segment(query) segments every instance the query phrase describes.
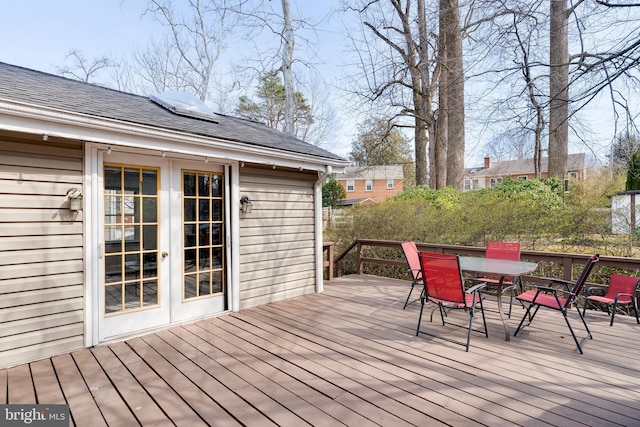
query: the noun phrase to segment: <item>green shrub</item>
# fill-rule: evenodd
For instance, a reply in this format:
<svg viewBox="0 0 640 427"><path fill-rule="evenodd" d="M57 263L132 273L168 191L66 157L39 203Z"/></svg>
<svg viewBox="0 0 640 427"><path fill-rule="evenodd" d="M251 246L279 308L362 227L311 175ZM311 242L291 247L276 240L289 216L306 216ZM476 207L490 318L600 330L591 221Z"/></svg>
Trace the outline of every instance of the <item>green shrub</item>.
<svg viewBox="0 0 640 427"><path fill-rule="evenodd" d="M423 186L414 187L387 201L372 205L353 208L350 220L335 224L325 231L325 240L336 242L336 250L339 255L357 238L404 241L411 240L424 243L484 246L488 240L520 241L523 249L591 253L596 251L603 255L629 253L629 241L610 234L609 213L610 196L620 189L620 177L595 176L593 182L579 183L572 181L569 192L565 193L562 182L556 179L506 180L493 188L463 192L448 188L441 190L433 190Z"/></svg>

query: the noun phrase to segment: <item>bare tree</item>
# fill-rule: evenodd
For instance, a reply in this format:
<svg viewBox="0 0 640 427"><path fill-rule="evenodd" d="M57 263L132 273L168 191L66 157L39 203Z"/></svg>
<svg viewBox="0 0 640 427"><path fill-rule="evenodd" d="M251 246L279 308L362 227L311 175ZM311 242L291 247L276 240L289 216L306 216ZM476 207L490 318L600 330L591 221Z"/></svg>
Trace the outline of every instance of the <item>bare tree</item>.
<svg viewBox="0 0 640 427"><path fill-rule="evenodd" d="M446 24L445 28L440 28L441 32L445 31L445 54L444 67L447 77L446 86L440 86L439 91L446 91L448 114L447 141L447 170L446 181L448 185L459 190L463 190L465 139L464 75L463 62L462 39L460 20L460 8L458 0L441 0L440 4L446 8L442 12L445 16L444 20Z"/></svg>
<svg viewBox="0 0 640 427"><path fill-rule="evenodd" d="M100 71L109 68L116 66L107 56L105 56L88 60L81 51L73 49L66 55L65 59L73 61L71 66L63 66L57 67L57 74L88 83L90 82L95 83L94 79L95 79Z"/></svg>
<svg viewBox="0 0 640 427"><path fill-rule="evenodd" d="M528 31L522 36L516 21L514 22L514 32L520 50L521 58L520 67L522 75L526 85L526 91L529 103L534 113L534 124L533 128L534 134L534 141L533 156L535 177L540 178L542 171L542 135L546 127L545 110L540 98L533 69L533 65L531 61L530 50L532 44L530 38L533 31ZM514 15L514 21L516 20L517 15Z"/></svg>
<svg viewBox="0 0 640 427"><path fill-rule="evenodd" d="M550 61L549 66L550 70L549 119L549 161L548 168L549 176L564 177L566 172L568 155L569 105L569 64L568 41L568 25L569 13L567 6L567 0L550 0Z"/></svg>
<svg viewBox="0 0 640 427"><path fill-rule="evenodd" d="M436 125L434 135L430 144L429 143L430 177L431 187L437 189L445 188L447 181L447 147L448 125L448 95L446 90L440 90L438 93L438 108L436 112ZM438 35L437 47L438 57L439 64L445 63L447 59L446 40L447 32L441 30ZM447 27L448 14L445 12L447 7L447 0L440 0L438 25L441 29ZM443 88L448 87L448 79L449 73L445 72L440 72L437 74L439 87ZM441 70L441 66L437 69Z"/></svg>
<svg viewBox="0 0 640 427"><path fill-rule="evenodd" d="M138 52L136 58L142 70L141 74L142 78L156 88L188 90L204 101L211 96L211 89L214 85L215 67L226 46L226 39L233 24L227 22L230 18L228 0L186 0L186 9L176 9L171 0L148 0L147 13L168 29L168 38L149 47L146 51Z"/></svg>
<svg viewBox="0 0 640 427"><path fill-rule="evenodd" d="M290 135L294 134L293 124L294 118L294 87L292 71L292 67L294 56L294 32L293 28L292 17L289 0L282 0L282 6L284 27L282 40L284 44L282 62L282 70L285 93L285 121L284 132Z"/></svg>
<svg viewBox="0 0 640 427"><path fill-rule="evenodd" d="M410 0L391 0L387 2L363 2L360 9L351 8L359 15L364 29L361 40L357 40L352 33L352 38L362 74L357 77L358 82L354 92L363 99L373 104L384 103L391 112L390 119L402 127L401 121L392 119L403 117L411 119L414 136L416 171L416 184L425 186L429 183L427 171L427 143L435 132L435 113L433 109L436 84L437 80L434 76L436 67L434 42L436 38L435 24L429 28L428 17L437 15L427 13L425 0L418 0L414 3Z"/></svg>

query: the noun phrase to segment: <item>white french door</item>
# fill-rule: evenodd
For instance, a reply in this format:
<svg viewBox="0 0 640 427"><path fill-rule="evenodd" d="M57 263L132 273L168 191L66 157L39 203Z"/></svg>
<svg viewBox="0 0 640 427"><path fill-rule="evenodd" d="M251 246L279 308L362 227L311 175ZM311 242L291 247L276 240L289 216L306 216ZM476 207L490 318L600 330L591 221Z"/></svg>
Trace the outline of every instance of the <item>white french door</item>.
<svg viewBox="0 0 640 427"><path fill-rule="evenodd" d="M173 213L172 232L172 251L180 261L172 271L171 304L171 317L173 322L180 322L194 319L221 312L227 309L227 243L227 203L228 185L223 166L199 162L177 162L172 162L171 187L171 209Z"/></svg>
<svg viewBox="0 0 640 427"><path fill-rule="evenodd" d="M103 341L131 335L164 326L221 312L227 308L226 223L227 185L223 166L206 163L188 163L152 156L113 153L104 157L99 175L102 224L100 230L101 251L99 304L101 312L99 322L99 340Z"/></svg>

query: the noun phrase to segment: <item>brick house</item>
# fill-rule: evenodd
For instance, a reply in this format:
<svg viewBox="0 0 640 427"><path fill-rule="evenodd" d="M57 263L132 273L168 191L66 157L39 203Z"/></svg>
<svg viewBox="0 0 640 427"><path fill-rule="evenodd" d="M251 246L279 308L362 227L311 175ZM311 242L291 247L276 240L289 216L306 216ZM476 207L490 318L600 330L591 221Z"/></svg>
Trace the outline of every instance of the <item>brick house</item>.
<svg viewBox="0 0 640 427"><path fill-rule="evenodd" d="M484 159L484 165L480 167L466 168L464 176L464 190L490 188L501 182L506 178L519 179L533 179L535 176L535 170L532 158L497 162L492 162L490 156L486 155ZM567 167L567 175L564 179L574 179L583 181L586 177L585 153L568 154ZM541 176L544 178L548 177L548 157L543 157L541 164Z"/></svg>
<svg viewBox="0 0 640 427"><path fill-rule="evenodd" d="M383 165L381 166L368 166L346 167L344 175L336 176L336 180L346 190L347 196L346 204L370 204L379 202L403 192L403 184L404 180L403 169L401 165Z"/></svg>

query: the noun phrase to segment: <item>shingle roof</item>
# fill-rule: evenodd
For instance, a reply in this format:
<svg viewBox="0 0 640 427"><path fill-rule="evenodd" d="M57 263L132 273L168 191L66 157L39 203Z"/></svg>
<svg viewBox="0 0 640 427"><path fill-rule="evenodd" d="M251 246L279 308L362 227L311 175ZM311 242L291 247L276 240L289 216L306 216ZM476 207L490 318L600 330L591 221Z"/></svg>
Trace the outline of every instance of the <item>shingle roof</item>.
<svg viewBox="0 0 640 427"><path fill-rule="evenodd" d="M102 87L42 72L0 62L0 99L56 109L57 110L149 126L234 142L336 160L345 159L328 151L273 129L263 124L219 114L216 118L218 123L174 114L145 97Z"/></svg>
<svg viewBox="0 0 640 427"><path fill-rule="evenodd" d="M520 175L535 174L533 158L525 159L496 162L491 162L490 168L481 167L469 168L465 170L465 175L489 177L515 176ZM578 171L585 168L585 153L579 153L575 154L569 154L567 160L567 171ZM541 158L541 169L544 173L548 171L548 157Z"/></svg>

